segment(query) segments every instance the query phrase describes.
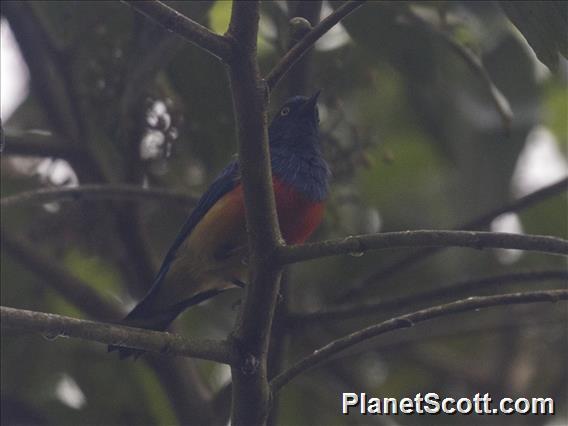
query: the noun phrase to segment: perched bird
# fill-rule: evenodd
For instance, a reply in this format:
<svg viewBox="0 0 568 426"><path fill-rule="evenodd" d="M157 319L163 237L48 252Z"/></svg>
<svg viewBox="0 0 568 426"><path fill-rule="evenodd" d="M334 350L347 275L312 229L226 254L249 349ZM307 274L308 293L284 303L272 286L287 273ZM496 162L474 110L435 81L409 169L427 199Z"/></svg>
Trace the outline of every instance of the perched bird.
<svg viewBox="0 0 568 426"><path fill-rule="evenodd" d="M236 285L242 287L247 280L246 259L248 255L244 200L238 164L236 160L228 164L203 195L183 226L168 252L149 292L121 323L125 325L154 330L165 330L182 311ZM274 118L269 127L269 144L275 197L279 224L283 237L288 244L301 243L307 239L321 221L328 189L329 168L322 156L319 140L319 117L317 105L318 92L311 97L297 96L288 100ZM143 351L115 346L109 346L109 351L118 350L121 359L132 355L139 356Z"/></svg>

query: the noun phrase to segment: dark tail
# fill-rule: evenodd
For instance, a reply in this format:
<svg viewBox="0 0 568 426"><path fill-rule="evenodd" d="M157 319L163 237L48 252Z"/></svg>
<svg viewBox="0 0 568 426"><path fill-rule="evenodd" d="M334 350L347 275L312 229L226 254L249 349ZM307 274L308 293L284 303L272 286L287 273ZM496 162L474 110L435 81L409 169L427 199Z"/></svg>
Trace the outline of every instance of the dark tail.
<svg viewBox="0 0 568 426"><path fill-rule="evenodd" d="M167 309L157 310L153 305L153 296L150 292L119 324L121 325L158 331L165 331L169 326L183 311L189 307L200 303L226 290L224 289L216 289L200 293ZM120 360L132 357L136 359L145 353L144 350L125 347L117 345L108 345L108 352L118 351Z"/></svg>

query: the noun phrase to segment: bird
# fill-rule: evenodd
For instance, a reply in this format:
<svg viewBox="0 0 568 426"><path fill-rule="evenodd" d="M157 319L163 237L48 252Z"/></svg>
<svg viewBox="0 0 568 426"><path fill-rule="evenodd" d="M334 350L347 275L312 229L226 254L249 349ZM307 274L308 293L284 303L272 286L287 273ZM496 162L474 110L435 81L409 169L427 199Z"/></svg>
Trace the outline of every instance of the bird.
<svg viewBox="0 0 568 426"><path fill-rule="evenodd" d="M201 197L185 222L167 253L148 293L119 324L163 332L185 310L228 289L246 285L248 252L243 191L237 159L233 159L220 173ZM314 231L322 221L328 190L330 170L323 156L319 132L319 115L317 103L320 90L310 97L296 95L288 99L275 115L268 129L268 135L273 187L279 224L283 238L287 244L302 244ZM118 351L120 359L131 357L138 358L145 351L110 344L108 351Z"/></svg>

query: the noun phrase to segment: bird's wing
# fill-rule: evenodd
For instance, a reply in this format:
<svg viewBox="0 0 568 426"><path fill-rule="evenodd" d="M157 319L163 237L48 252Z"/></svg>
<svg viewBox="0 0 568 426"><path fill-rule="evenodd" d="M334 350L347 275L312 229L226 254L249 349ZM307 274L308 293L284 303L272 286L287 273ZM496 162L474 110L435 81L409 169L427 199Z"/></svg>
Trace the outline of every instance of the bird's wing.
<svg viewBox="0 0 568 426"><path fill-rule="evenodd" d="M169 269L178 249L190 234L203 217L219 199L236 187L240 180L240 177L237 160L234 160L220 173L200 199L198 203L182 227L164 259L150 291L154 292L163 280Z"/></svg>

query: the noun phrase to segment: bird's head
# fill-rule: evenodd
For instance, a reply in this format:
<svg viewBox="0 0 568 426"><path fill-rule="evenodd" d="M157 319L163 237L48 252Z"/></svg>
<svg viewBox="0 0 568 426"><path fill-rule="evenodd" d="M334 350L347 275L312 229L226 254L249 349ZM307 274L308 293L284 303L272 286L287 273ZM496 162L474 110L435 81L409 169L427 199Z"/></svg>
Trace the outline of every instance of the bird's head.
<svg viewBox="0 0 568 426"><path fill-rule="evenodd" d="M292 145L302 144L315 145L318 143L319 127L319 114L317 105L317 101L320 91L318 91L310 97L300 96L296 96L291 98L282 106L273 119L269 129L269 137L271 146L274 147L281 144Z"/></svg>

